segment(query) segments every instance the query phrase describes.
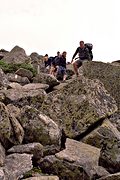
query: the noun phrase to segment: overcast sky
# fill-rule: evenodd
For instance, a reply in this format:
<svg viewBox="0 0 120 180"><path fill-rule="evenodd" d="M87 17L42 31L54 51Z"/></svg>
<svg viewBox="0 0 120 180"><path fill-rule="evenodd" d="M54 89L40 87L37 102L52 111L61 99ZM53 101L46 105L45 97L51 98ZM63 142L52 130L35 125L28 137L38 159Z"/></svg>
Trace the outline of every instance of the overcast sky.
<svg viewBox="0 0 120 180"><path fill-rule="evenodd" d="M93 52L94 54L94 60L101 61L109 62L120 59L120 9L120 0L4 0L0 0L0 49L3 48L7 50L10 50L16 45L23 47L28 55L33 52L37 52L43 55L47 53L54 56L58 50L62 52L62 51L66 50L68 53L67 60L70 61L74 52L79 45L79 41L81 40L92 43L94 46Z"/></svg>

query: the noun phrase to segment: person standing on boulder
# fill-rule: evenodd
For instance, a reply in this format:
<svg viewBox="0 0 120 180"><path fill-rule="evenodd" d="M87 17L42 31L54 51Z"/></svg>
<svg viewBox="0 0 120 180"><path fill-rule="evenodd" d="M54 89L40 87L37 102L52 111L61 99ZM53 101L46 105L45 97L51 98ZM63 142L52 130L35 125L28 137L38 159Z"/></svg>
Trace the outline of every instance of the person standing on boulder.
<svg viewBox="0 0 120 180"><path fill-rule="evenodd" d="M76 75L79 76L78 70L80 66L81 68L83 61L90 61L91 60L88 48L86 47L85 46L84 41L80 41L80 45L76 50L72 58L72 59L71 63L73 63L73 67ZM77 54L79 55L79 59L77 61L73 62L74 59Z"/></svg>

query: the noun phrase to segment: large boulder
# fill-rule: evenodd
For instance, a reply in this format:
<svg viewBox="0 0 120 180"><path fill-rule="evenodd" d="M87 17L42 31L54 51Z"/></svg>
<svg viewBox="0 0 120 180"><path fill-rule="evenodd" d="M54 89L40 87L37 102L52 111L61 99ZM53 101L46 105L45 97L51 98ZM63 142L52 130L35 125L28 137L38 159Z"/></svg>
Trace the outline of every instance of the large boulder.
<svg viewBox="0 0 120 180"><path fill-rule="evenodd" d="M29 171L33 168L32 163L32 155L24 154L10 154L12 155L8 155L6 158L5 162L5 166L3 167L6 179L13 180L17 179L22 178L25 173Z"/></svg>
<svg viewBox="0 0 120 180"><path fill-rule="evenodd" d="M120 66L114 66L111 64L100 62L96 62L90 61L92 62L87 62L83 63L83 65L81 69L83 75L91 79L99 79L104 85L106 89L110 94L116 101L118 106L118 109L120 109L120 98L119 94L120 90Z"/></svg>
<svg viewBox="0 0 120 180"><path fill-rule="evenodd" d="M110 117L110 120L119 131L120 131L120 111L119 111L115 113Z"/></svg>
<svg viewBox="0 0 120 180"><path fill-rule="evenodd" d="M23 127L25 132L25 136L24 140L26 143L31 142L39 142L43 145L51 145L53 144L57 146L60 146L61 142L61 131L56 123L51 119L36 109L29 106L26 106L22 108L21 113L20 122Z"/></svg>
<svg viewBox="0 0 120 180"><path fill-rule="evenodd" d="M29 154L33 154L34 161L35 160L40 159L43 155L43 146L39 143L28 143L30 144L20 145L14 146L10 149L7 151L7 152L11 154L12 153L17 153L21 154L25 153Z"/></svg>
<svg viewBox="0 0 120 180"><path fill-rule="evenodd" d="M43 101L46 95L46 92L42 89L35 90L25 89L7 89L9 90L5 90L1 92L5 95L5 99L4 100L6 104L12 104L16 106L22 107L26 105L29 105L33 107L40 108Z"/></svg>
<svg viewBox="0 0 120 180"><path fill-rule="evenodd" d="M82 139L82 142L86 143L99 148L103 148L102 147L104 140L106 141L108 139L119 139L120 141L120 133L117 129L109 120L105 120L102 125L97 128L89 134ZM111 141L108 142L111 143L111 147L113 142L114 141L109 142Z"/></svg>
<svg viewBox="0 0 120 180"><path fill-rule="evenodd" d="M42 170L42 172L50 174L53 173L54 175L58 175L60 178L61 179L65 179L74 180L72 179L81 180L84 178L86 180L102 177L101 176L102 176L110 174L101 167L98 166L98 162L100 153L100 149L85 144L80 142L74 141L76 140L67 139L66 144L66 149L52 156L47 156L44 158L39 162L40 167ZM102 168L102 174L100 175L99 171L101 171L101 168Z"/></svg>
<svg viewBox="0 0 120 180"><path fill-rule="evenodd" d="M15 64L13 63L18 64L30 62L30 58L26 55L26 53L24 49L19 47L20 46L15 46L11 51L4 56L3 60L7 63L11 63Z"/></svg>
<svg viewBox="0 0 120 180"><path fill-rule="evenodd" d="M30 81L32 79L33 75L33 73L29 70L22 68L19 69L14 73L22 77L27 77Z"/></svg>
<svg viewBox="0 0 120 180"><path fill-rule="evenodd" d="M8 148L10 144L18 144L22 143L24 135L24 131L22 127L15 117L11 114L9 112L7 108L4 104L0 102L0 140L6 149L7 148Z"/></svg>
<svg viewBox="0 0 120 180"><path fill-rule="evenodd" d="M5 150L1 144L0 142L0 167L3 166L5 159Z"/></svg>
<svg viewBox="0 0 120 180"><path fill-rule="evenodd" d="M9 83L9 82L6 75L5 74L2 70L1 68L0 70L0 89L4 89L8 87Z"/></svg>
<svg viewBox="0 0 120 180"><path fill-rule="evenodd" d="M103 85L99 80L92 80L85 78L81 80L75 79L71 80L68 84L61 89L48 94L43 103L41 109L42 112L58 123L58 125L62 126L64 130L67 137L74 138L80 138L80 136L91 128L91 127L100 122L108 116L114 113L117 109L117 107L113 98L108 94Z"/></svg>
<svg viewBox="0 0 120 180"><path fill-rule="evenodd" d="M36 83L48 84L50 87L53 87L59 84L60 84L58 80L54 77L51 75L43 73L39 73L41 74L35 75L37 76L33 78L33 82Z"/></svg>
<svg viewBox="0 0 120 180"><path fill-rule="evenodd" d="M8 72L7 77L10 82L16 82L22 84L20 85L25 85L30 83L29 79L27 77L23 77L16 74L9 73Z"/></svg>

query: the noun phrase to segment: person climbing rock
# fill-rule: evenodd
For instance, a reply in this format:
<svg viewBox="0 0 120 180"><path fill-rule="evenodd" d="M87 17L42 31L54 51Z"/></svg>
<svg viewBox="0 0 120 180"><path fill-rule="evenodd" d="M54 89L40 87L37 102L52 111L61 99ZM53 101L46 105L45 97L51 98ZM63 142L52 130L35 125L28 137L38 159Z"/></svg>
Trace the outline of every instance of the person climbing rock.
<svg viewBox="0 0 120 180"><path fill-rule="evenodd" d="M78 69L78 68L82 66L83 61L90 61L91 60L88 48L85 46L84 41L80 41L80 45L76 50L72 58L71 64L72 63L73 63L73 67L76 75L79 76ZM77 59L74 63L73 61L77 54L79 55L78 61Z"/></svg>

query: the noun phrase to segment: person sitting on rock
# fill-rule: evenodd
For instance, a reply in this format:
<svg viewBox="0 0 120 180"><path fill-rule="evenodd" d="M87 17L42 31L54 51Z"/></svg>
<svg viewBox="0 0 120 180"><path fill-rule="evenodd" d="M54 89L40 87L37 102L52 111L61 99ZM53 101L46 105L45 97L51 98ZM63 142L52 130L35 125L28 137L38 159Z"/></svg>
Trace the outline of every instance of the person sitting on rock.
<svg viewBox="0 0 120 180"><path fill-rule="evenodd" d="M64 51L61 56L57 59L56 64L57 71L56 76L57 77L58 76L62 76L63 81L65 81L67 77L66 68L66 57L67 53L68 52Z"/></svg>
<svg viewBox="0 0 120 180"><path fill-rule="evenodd" d="M88 48L86 47L85 46L84 41L80 41L80 45L76 50L73 56L71 63L73 63L73 67L76 75L79 76L78 69L78 68L82 66L83 61L88 60L86 61L90 61L91 60ZM77 61L73 62L74 59L77 54L79 55L79 59Z"/></svg>

